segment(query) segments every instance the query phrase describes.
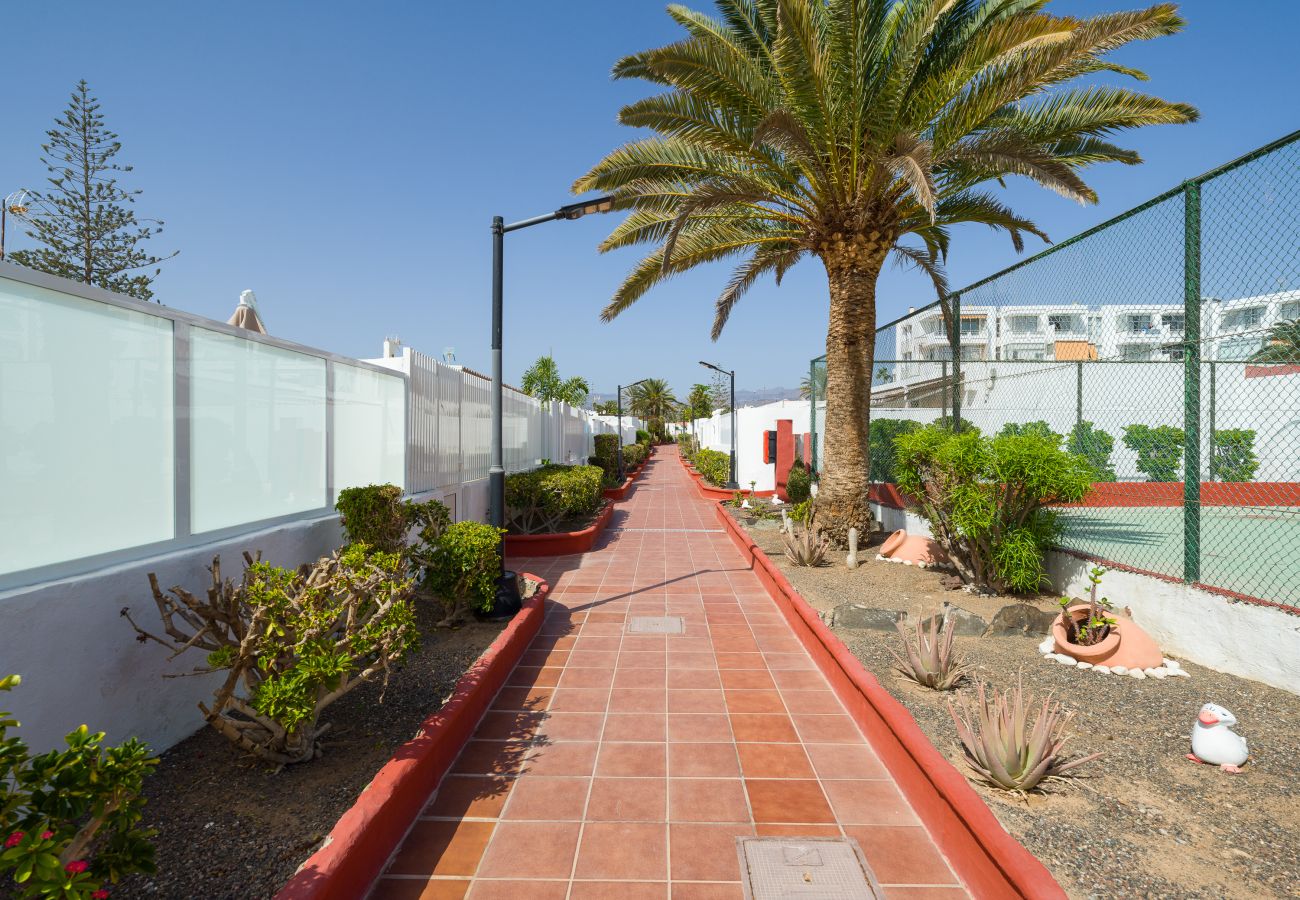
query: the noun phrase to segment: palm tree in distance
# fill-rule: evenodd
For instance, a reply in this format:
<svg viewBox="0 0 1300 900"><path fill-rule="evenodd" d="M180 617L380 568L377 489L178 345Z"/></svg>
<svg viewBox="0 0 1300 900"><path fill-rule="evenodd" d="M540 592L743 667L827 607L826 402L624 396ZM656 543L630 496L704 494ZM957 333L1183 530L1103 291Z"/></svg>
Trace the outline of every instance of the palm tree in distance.
<svg viewBox="0 0 1300 900"><path fill-rule="evenodd" d="M649 431L657 441L664 437L664 423L672 418L677 402L667 382L663 379L651 378L645 380L629 389L630 405L633 414L645 420Z"/></svg>
<svg viewBox="0 0 1300 900"><path fill-rule="evenodd" d="M799 394L802 399L811 399L815 397L819 400L825 400L826 368L823 364L815 367L810 373L802 378L799 389Z"/></svg>
<svg viewBox="0 0 1300 900"><path fill-rule="evenodd" d="M1300 318L1288 321L1281 321L1271 326L1263 348L1250 357L1250 362L1295 363L1300 363Z"/></svg>
<svg viewBox="0 0 1300 900"><path fill-rule="evenodd" d="M713 412L713 392L709 384L697 383L692 386L687 398L686 404L689 409L691 420L710 417Z"/></svg>
<svg viewBox="0 0 1300 900"><path fill-rule="evenodd" d="M1172 4L1085 18L1047 15L1048 0L716 0L717 19L674 4L667 12L687 32L681 41L626 57L614 67L615 78L640 78L668 89L622 108L620 121L656 134L614 150L574 184L574 191L606 190L631 213L600 246L603 251L644 243L655 247L628 275L601 315L612 320L658 283L704 262L740 257L739 264L716 301L715 340L744 292L764 274L780 278L807 254L819 258L829 281L826 438L818 518L841 543L849 527L868 528L868 420L878 277L888 258L926 273L943 300L947 289L943 270L953 225L971 222L1006 231L1018 251L1026 233L1047 239L1041 229L985 189L1017 174L1084 204L1097 199L1079 172L1102 161L1137 164L1140 156L1111 142L1114 133L1142 125L1193 122L1195 109L1121 87L1070 85L1079 77L1100 73L1146 78L1139 70L1106 61L1105 54L1131 42L1172 34L1185 25Z"/></svg>
<svg viewBox="0 0 1300 900"><path fill-rule="evenodd" d="M539 357L525 372L522 379L522 388L525 393L542 401L559 401L575 406L580 406L585 403L590 392L589 383L578 375L563 381L560 377L558 365L550 354Z"/></svg>

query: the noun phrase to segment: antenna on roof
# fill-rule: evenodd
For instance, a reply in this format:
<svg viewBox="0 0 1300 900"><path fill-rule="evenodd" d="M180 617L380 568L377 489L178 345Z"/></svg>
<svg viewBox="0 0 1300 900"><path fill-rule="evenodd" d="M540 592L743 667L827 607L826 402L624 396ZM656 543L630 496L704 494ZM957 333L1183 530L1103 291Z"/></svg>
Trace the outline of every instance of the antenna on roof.
<svg viewBox="0 0 1300 900"><path fill-rule="evenodd" d="M456 360L455 347L445 347L443 351L443 359L446 364L454 364Z"/></svg>

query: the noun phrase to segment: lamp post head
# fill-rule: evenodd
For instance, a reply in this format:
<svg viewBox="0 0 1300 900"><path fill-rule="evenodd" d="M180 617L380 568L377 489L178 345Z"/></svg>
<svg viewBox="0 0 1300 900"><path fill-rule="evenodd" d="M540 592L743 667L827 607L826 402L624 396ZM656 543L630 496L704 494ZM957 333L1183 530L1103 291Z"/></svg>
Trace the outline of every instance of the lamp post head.
<svg viewBox="0 0 1300 900"><path fill-rule="evenodd" d="M589 200L563 206L556 211L556 218L570 220L575 220L589 214L610 212L614 207L614 198L611 194Z"/></svg>

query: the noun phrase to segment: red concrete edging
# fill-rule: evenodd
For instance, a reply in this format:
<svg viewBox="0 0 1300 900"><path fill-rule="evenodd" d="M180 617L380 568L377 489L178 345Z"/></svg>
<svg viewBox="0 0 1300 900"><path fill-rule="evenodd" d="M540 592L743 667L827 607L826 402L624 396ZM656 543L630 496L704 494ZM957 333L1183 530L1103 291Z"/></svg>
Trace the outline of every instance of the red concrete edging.
<svg viewBox="0 0 1300 900"><path fill-rule="evenodd" d="M607 503L598 515L594 523L586 528L578 531L547 534L506 535L504 539L507 556L549 556L579 554L591 550L599 536L611 518L614 510L614 503Z"/></svg>
<svg viewBox="0 0 1300 900"><path fill-rule="evenodd" d="M1067 896L1042 863L1008 834L968 782L937 750L901 703L892 697L824 623L778 569L719 504L714 511L735 544L748 557L751 566L890 773L945 856L975 897L1063 898Z"/></svg>
<svg viewBox="0 0 1300 900"><path fill-rule="evenodd" d="M275 896L275 900L353 900L364 897L462 749L525 650L540 630L549 585L533 576L527 576L540 582L536 593L525 601L523 608L461 678L447 703L423 722L416 737L399 747L333 828L321 848L314 853Z"/></svg>
<svg viewBox="0 0 1300 900"><path fill-rule="evenodd" d="M616 487L602 489L602 493L605 498L614 501L620 501L624 499L636 476L636 472L632 472L622 484Z"/></svg>

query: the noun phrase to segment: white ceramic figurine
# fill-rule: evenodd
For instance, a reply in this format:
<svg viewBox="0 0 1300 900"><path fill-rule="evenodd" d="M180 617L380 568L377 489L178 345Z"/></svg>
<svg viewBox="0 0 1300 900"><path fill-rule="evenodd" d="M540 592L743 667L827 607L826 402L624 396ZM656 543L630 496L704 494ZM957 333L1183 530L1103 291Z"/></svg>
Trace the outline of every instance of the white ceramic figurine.
<svg viewBox="0 0 1300 900"><path fill-rule="evenodd" d="M1231 727L1238 724L1234 715L1226 709L1213 703L1207 703L1201 709L1191 734L1192 753L1187 754L1187 758L1195 762L1216 765L1226 772L1234 774L1241 772L1240 766L1249 758L1246 740L1232 731Z"/></svg>

